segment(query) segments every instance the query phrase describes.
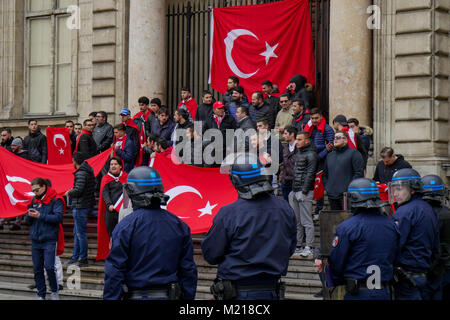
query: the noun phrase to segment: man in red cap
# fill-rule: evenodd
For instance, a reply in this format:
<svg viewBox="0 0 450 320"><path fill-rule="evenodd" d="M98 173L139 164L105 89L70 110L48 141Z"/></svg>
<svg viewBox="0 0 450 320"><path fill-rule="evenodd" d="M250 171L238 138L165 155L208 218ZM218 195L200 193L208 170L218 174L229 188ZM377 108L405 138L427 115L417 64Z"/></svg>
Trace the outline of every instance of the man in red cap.
<svg viewBox="0 0 450 320"><path fill-rule="evenodd" d="M205 124L204 131L211 129L217 129L221 131L223 139L224 147L224 151L223 155L225 159L225 157L227 152L226 147L226 130L230 129L235 131L236 127L236 121L233 116L229 115L226 111L226 107L221 101L217 101L213 106L213 115L207 120Z"/></svg>

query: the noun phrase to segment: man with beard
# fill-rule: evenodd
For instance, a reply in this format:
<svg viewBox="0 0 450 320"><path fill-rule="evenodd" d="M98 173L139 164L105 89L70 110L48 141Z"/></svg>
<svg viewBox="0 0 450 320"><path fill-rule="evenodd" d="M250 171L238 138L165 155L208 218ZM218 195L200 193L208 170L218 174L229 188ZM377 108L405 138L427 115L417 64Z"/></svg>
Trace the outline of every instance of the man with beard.
<svg viewBox="0 0 450 320"><path fill-rule="evenodd" d="M265 104L262 92L257 91L259 92L255 92L252 96L252 104L249 109L250 110L250 114L249 115L252 120L255 124L259 121L265 119L269 120L269 126L270 128L274 128L274 122L273 120L271 107L266 103Z"/></svg>
<svg viewBox="0 0 450 320"><path fill-rule="evenodd" d="M236 87L232 89L232 101L227 105L226 105L228 113L237 121L238 121L236 114L237 109L241 106L251 107L249 106L251 105L247 102L243 101L244 92L244 88L240 86L236 86Z"/></svg>
<svg viewBox="0 0 450 320"><path fill-rule="evenodd" d="M14 139L12 136L12 132L11 129L7 128L3 128L1 132L1 147L5 148L6 150L11 151L11 144Z"/></svg>
<svg viewBox="0 0 450 320"><path fill-rule="evenodd" d="M204 125L207 120L211 117L213 113L213 109L214 99L210 91L206 89L203 93L202 102L198 107L195 119L195 123L201 121Z"/></svg>

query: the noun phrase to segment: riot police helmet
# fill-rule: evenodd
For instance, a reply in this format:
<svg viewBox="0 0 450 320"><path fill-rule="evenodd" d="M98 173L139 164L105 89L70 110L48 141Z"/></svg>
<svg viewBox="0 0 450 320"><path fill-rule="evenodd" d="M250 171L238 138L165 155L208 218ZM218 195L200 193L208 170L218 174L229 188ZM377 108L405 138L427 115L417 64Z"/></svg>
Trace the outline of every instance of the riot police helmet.
<svg viewBox="0 0 450 320"><path fill-rule="evenodd" d="M124 185L124 189L134 206L143 208L148 207L157 200L159 200L159 204L165 205L170 197L164 194L164 189L161 177L159 173L156 169L149 167L139 167L134 169L129 173L127 181Z"/></svg>
<svg viewBox="0 0 450 320"><path fill-rule="evenodd" d="M399 170L394 174L392 179L389 183L389 194L391 203L397 202L395 203L402 204L408 202L411 198L413 192L420 195L423 191L423 183L420 174L416 170L408 168L404 168Z"/></svg>
<svg viewBox="0 0 450 320"><path fill-rule="evenodd" d="M379 208L385 205L380 199L380 193L375 181L365 178L360 178L352 181L348 188L347 196L351 203L352 207L357 208Z"/></svg>
<svg viewBox="0 0 450 320"><path fill-rule="evenodd" d="M268 179L263 165L256 155L250 154L240 154L235 159L229 170L229 176L232 183L241 198L249 200L254 198L258 195L264 193L269 193L273 191L271 184Z"/></svg>
<svg viewBox="0 0 450 320"><path fill-rule="evenodd" d="M446 194L447 189L443 180L439 176L435 175L427 175L422 178L423 186L423 194L422 199L427 200L436 201L442 203Z"/></svg>

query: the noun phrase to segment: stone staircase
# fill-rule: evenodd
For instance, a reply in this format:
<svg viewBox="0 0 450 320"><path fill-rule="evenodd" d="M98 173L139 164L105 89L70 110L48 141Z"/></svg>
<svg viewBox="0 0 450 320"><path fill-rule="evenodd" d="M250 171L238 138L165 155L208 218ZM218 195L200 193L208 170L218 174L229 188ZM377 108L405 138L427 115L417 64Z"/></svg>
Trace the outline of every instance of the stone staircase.
<svg viewBox="0 0 450 320"><path fill-rule="evenodd" d="M22 227L21 231L11 231L6 228L0 231L0 300L24 300L36 298L36 290L31 290L27 287L34 283L34 276L31 255L31 242L27 227ZM69 274L65 263L70 259L73 248L73 219L71 214L65 214L64 219L65 243L65 253L60 257L63 264L64 276L64 290L60 291L60 299L65 300L96 300L102 298L104 279L104 262L95 262L97 244L96 239L97 216L90 216L87 227L89 249L88 253L89 267L81 268L81 281L80 290L68 290L67 280L73 279L73 274ZM290 261L288 273L284 280L287 286L286 299L293 300L319 300L312 296L321 289L321 283L317 274L314 270L312 258L307 259L293 255ZM198 282L196 300L212 300L209 288L216 276L217 268L208 264L202 257L201 248L202 235L193 235L195 261L198 268ZM316 239L315 246L319 244L319 236L316 229Z"/></svg>

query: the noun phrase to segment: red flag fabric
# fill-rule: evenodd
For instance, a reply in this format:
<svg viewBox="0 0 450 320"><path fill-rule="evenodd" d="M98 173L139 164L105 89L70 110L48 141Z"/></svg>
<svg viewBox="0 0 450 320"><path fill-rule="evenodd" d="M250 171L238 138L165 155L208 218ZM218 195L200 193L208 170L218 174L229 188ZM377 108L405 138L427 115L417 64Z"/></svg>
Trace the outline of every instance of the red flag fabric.
<svg viewBox="0 0 450 320"><path fill-rule="evenodd" d="M106 228L105 217L106 204L103 200L103 190L107 184L115 180L115 178L109 174L108 174L103 177L101 182L99 199L98 212L97 238L97 255L96 260L98 261L106 259L110 251L109 247L109 243L110 239ZM122 171L119 180L122 184L126 183L128 176L126 172ZM118 213L120 210L115 209Z"/></svg>
<svg viewBox="0 0 450 320"><path fill-rule="evenodd" d="M3 148L0 148L0 218L12 218L26 214L28 205L30 204L34 195L31 191L30 185L32 180L38 177L42 177L48 179L52 182L52 187L61 197L67 191L72 189L74 178L73 173L75 170L73 164L59 165L50 165L32 162L21 158ZM94 170L96 177L102 169L111 154L112 148L103 153L88 160L87 161Z"/></svg>
<svg viewBox="0 0 450 320"><path fill-rule="evenodd" d="M381 201L389 202L388 185L386 184L378 184L379 194L380 192L380 197Z"/></svg>
<svg viewBox="0 0 450 320"><path fill-rule="evenodd" d="M236 191L232 185L228 175L221 174L219 168L202 168L190 166L182 164L176 165L170 159L163 155L158 154L155 159L153 166L160 173L166 194L170 196L169 202L166 209L179 217L189 225L192 234L198 234L208 232L212 225L213 219L220 209L220 208L237 200L238 196Z"/></svg>
<svg viewBox="0 0 450 320"><path fill-rule="evenodd" d="M323 198L324 196L325 191L323 183L323 170L319 172L318 172L316 176L314 190L314 200L317 200Z"/></svg>
<svg viewBox="0 0 450 320"><path fill-rule="evenodd" d="M192 119L195 120L196 115L198 107L198 105L194 98L190 98L186 100L183 100L178 104L177 109L178 109L184 105L185 105L191 115Z"/></svg>
<svg viewBox="0 0 450 320"><path fill-rule="evenodd" d="M67 128L58 128L48 127L46 131L47 140L48 156L48 164L53 165L68 164L72 164L71 141L69 131Z"/></svg>
<svg viewBox="0 0 450 320"><path fill-rule="evenodd" d="M256 5L214 8L212 12L211 27L211 60L210 81L212 88L222 93L227 92L227 80L229 76L237 76L240 80L240 85L244 87L247 97L251 93L261 90L261 83L267 79L278 85L281 91L285 90L292 76L300 74L306 77L308 82L314 85L315 79L315 65L309 5L309 0L286 0L285 1Z"/></svg>

